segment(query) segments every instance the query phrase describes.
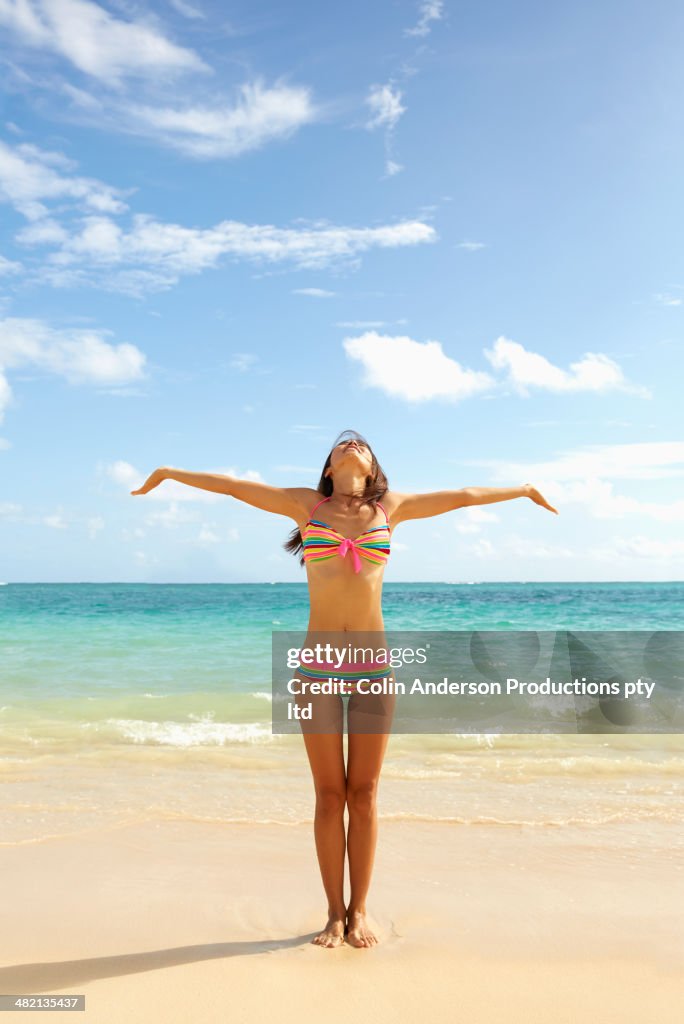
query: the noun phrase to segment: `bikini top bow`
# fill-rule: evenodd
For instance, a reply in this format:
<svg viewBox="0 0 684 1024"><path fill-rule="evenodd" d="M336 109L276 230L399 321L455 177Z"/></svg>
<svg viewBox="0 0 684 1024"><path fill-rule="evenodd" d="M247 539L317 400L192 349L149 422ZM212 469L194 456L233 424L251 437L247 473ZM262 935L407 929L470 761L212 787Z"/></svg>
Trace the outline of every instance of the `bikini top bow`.
<svg viewBox="0 0 684 1024"><path fill-rule="evenodd" d="M354 570L357 574L361 568L361 562L356 544L352 538L344 538L339 547L339 555L344 558L349 550L351 551L353 560Z"/></svg>

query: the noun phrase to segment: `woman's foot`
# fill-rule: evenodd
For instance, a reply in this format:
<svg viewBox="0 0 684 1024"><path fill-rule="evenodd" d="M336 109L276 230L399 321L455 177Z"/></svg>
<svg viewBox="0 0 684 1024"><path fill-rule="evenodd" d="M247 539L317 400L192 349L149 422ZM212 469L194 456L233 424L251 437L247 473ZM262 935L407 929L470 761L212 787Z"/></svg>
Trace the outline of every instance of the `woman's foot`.
<svg viewBox="0 0 684 1024"><path fill-rule="evenodd" d="M345 935L346 941L353 946L358 947L369 947L378 943L378 939L369 927L366 921L366 915L365 910L353 910L350 908L347 913L347 927Z"/></svg>
<svg viewBox="0 0 684 1024"><path fill-rule="evenodd" d="M343 916L336 914L331 914L323 931L318 934L312 939L312 943L327 947L334 947L342 944L345 932L345 921Z"/></svg>

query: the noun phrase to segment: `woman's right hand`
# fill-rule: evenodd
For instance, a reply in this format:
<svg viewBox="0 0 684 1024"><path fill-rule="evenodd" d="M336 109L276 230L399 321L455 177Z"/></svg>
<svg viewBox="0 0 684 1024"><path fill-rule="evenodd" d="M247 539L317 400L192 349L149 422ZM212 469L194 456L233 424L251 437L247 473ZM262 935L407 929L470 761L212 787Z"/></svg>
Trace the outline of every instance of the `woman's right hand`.
<svg viewBox="0 0 684 1024"><path fill-rule="evenodd" d="M132 495L145 494L160 484L166 477L165 469L162 467L154 470L140 488L137 489L130 492Z"/></svg>

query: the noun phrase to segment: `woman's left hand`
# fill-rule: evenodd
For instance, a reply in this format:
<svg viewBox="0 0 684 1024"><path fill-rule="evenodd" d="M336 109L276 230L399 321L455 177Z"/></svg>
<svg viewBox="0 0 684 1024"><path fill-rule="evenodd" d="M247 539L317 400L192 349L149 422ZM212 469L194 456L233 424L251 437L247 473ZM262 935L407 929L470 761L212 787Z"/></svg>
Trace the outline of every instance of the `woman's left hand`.
<svg viewBox="0 0 684 1024"><path fill-rule="evenodd" d="M529 483L525 483L526 492L526 496L530 498L535 503L546 509L555 513L555 514L559 514L557 509L547 502L540 492Z"/></svg>
<svg viewBox="0 0 684 1024"><path fill-rule="evenodd" d="M141 486L140 488L131 491L130 494L133 495L145 494L156 487L166 479L166 467L159 467L152 472Z"/></svg>

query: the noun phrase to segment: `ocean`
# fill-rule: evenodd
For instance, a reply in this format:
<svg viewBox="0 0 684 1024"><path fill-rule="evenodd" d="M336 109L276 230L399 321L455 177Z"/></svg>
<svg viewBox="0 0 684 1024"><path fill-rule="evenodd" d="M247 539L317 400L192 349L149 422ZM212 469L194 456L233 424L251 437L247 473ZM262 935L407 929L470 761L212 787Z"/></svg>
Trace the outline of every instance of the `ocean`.
<svg viewBox="0 0 684 1024"><path fill-rule="evenodd" d="M220 823L276 822L285 826L313 820L313 789L301 736L271 733L271 642L273 630L305 630L309 611L306 584L5 584L0 586L0 843L35 842L97 828L115 828L133 821L183 819ZM543 827L642 824L648 836L683 819L684 738L679 734L505 735L391 735L378 794L380 818L431 820L450 826ZM387 630L679 630L684 628L684 583L386 583L382 606Z"/></svg>

